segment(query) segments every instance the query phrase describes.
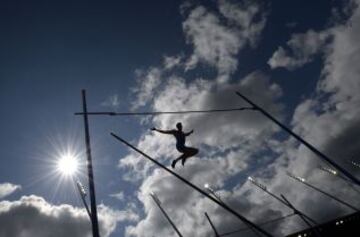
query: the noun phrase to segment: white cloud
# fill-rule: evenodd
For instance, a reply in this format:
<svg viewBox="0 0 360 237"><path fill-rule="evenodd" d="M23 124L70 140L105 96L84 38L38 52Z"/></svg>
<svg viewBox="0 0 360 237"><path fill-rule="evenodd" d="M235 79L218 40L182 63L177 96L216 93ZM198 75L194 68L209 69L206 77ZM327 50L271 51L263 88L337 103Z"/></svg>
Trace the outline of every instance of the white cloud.
<svg viewBox="0 0 360 237"><path fill-rule="evenodd" d="M65 204L57 205L50 204L41 197L33 195L21 197L18 201L0 201L0 237L16 236L21 237L35 236L42 237L52 236L57 237L69 236L76 237L92 236L90 222L88 215L85 210ZM117 222L122 221L135 221L139 218L135 213L127 211L120 211L112 209L102 204L98 206L99 223L101 235L105 237L110 235L116 227Z"/></svg>
<svg viewBox="0 0 360 237"><path fill-rule="evenodd" d="M191 69L195 67L198 62L204 62L218 69L218 79L221 83L227 81L229 77L237 68L237 56L240 50L245 47L249 42L253 47L258 39L261 32L265 25L265 16L260 7L257 3L235 4L225 1L219 1L219 10L228 22L223 22L216 14L211 12L202 6L197 7L190 12L183 24L183 29L188 43L194 45L194 51L186 64L186 69Z"/></svg>
<svg viewBox="0 0 360 237"><path fill-rule="evenodd" d="M170 70L178 66L182 65L182 63L183 57L181 56L164 56L164 60L163 65L164 63L164 69L169 70Z"/></svg>
<svg viewBox="0 0 360 237"><path fill-rule="evenodd" d="M177 171L189 180L194 182L201 187L207 182L221 189L231 177L253 169L255 164L259 166L265 165L268 160L266 156L259 158L254 154L263 152L268 148L271 135L278 129L256 111L245 111L234 113L185 115L181 116L166 115L153 118L152 122L159 128L169 129L174 127L177 121L182 121L185 130L195 129L195 134L189 137L189 145L201 148L198 156L188 161L185 170L179 167ZM217 220L222 231L227 227L237 229L237 221L209 203L184 185L162 171L157 169L148 161L136 154L132 153L120 160L120 167L127 167L127 179L142 181L138 197L144 205L145 218L136 225L127 227L127 236L140 236L149 235L166 236L171 235L172 231L155 208L148 194L152 191L158 194L164 206L168 211L182 230L184 235L190 235L205 236L211 233L202 213L206 210ZM247 106L234 92L238 90L250 97L280 118L282 105L273 102L282 95L282 90L261 72L255 72L232 84L224 84L220 86L213 82L199 79L190 83L179 77L172 76L153 100L153 110L174 110L201 109L224 108L224 103L229 108ZM153 133L146 133L138 141L137 146L164 164L180 155L174 148L174 141L169 136ZM229 193L225 196L238 208L244 208L245 213L249 214L250 209L246 207L249 203L237 202L230 196L234 195ZM278 216L280 212L269 210L265 210L271 216Z"/></svg>
<svg viewBox="0 0 360 237"><path fill-rule="evenodd" d="M250 74L241 81L233 84L218 86L212 82L199 79L189 84L182 78L174 76L170 78L161 91L154 97L152 106L155 111L192 110L217 109L224 108L224 104L229 108L249 106L239 97L235 94L236 90L242 91L276 115L280 115L281 105L271 103L282 94L281 90L276 84L270 83L269 79L260 72L255 72ZM194 129L196 135L189 138L194 146L204 145L214 147L218 150L224 151L241 146L242 143L248 144L252 142L252 146L256 146L262 143L264 139L260 138L273 133L277 129L262 116L253 111L242 111L244 112L216 114L211 115L207 114L196 114L179 116L169 115L165 115L153 118L153 122L157 127L168 129L175 127L176 122L182 121L185 129ZM145 152L151 154L156 153L160 160L165 162L178 155L174 148L174 141L165 136L158 135L153 133L145 133L139 140L137 145L143 148ZM127 179L131 180L135 179L134 174L141 174L146 177L152 165L136 154L131 154L120 160L119 167L130 167L134 170ZM254 98L259 93L263 96Z"/></svg>
<svg viewBox="0 0 360 237"><path fill-rule="evenodd" d="M348 21L352 21L352 27L348 26L347 22L336 25L326 31L331 32L332 41L328 43L327 48L324 52L324 64L322 72L322 76L312 97L304 99L297 107L292 119L293 129L329 157L346 169L356 175L357 171L347 163L350 158L358 161L358 154L360 154L360 143L358 138L360 134L359 118L360 110L360 97L358 91L360 91L360 82L358 78L360 67L357 62L360 58L360 47L357 43L360 39L360 9L357 7ZM352 211L332 201L322 195L312 191L300 184L296 184L296 193L294 189L294 181L287 181L282 177L281 170L286 169L294 173L307 178L309 182L354 205L359 207L360 203L355 196L359 195L341 180L320 171L316 168L325 163L306 148L290 139L283 148L283 155L270 166L276 170L276 176L272 178L272 187L278 192L288 193L292 200L303 210L316 219L325 221Z"/></svg>
<svg viewBox="0 0 360 237"><path fill-rule="evenodd" d="M1 183L0 186L0 199L4 198L5 197L10 195L16 191L21 189L21 185L17 185L9 183Z"/></svg>
<svg viewBox="0 0 360 237"><path fill-rule="evenodd" d="M298 34L293 34L290 40L286 43L290 50L286 50L281 46L274 52L272 56L268 61L268 63L272 69L283 67L289 70L294 70L313 60L314 56L318 53L325 50L325 45L329 39L330 35L328 31L316 32L312 30L308 30L306 33Z"/></svg>
<svg viewBox="0 0 360 237"><path fill-rule="evenodd" d="M145 71L141 70L137 70L135 73L137 78L136 79L138 83L136 84L140 85L132 90L136 94L136 99L131 103L132 107L132 109L136 109L140 107L144 106L149 102L150 102L153 96L153 94L157 88L161 83L161 78L163 71L158 68L150 68L149 70Z"/></svg>
<svg viewBox="0 0 360 237"><path fill-rule="evenodd" d="M117 192L119 193L110 194L109 196L117 199L121 201L122 201L126 198L125 197L123 192Z"/></svg>
<svg viewBox="0 0 360 237"><path fill-rule="evenodd" d="M279 129L255 110L237 113L184 115L180 116L168 115L153 118L149 127L153 125L163 129L173 128L176 122L182 121L185 130L195 128L195 133L189 137L189 145L200 148L200 154L186 163L186 168L177 167L176 172L201 187L206 182L214 186L220 192L222 199L242 214L255 222L260 222L287 214L291 211L267 195L243 182L247 175L253 175L268 186L275 194L283 194L298 208L319 222L326 221L350 212L350 210L314 191L286 177L285 172L289 171L307 178L309 182L355 205L360 206L356 193L339 179L328 176L316 169L322 162L306 148L292 139L283 138L279 139L274 135ZM288 67L297 67L312 60L315 55L321 51L324 58L324 66L322 76L312 97L304 99L297 107L294 114L290 117L292 129L345 167L347 157L358 157L360 144L359 139L360 133L359 118L360 102L359 95L360 87L358 78L359 72L360 47L357 43L360 36L360 10L356 9L351 19L353 28L337 25L320 33L310 30L303 34L294 35L288 44L300 61L295 64L290 56L282 65ZM208 212L221 233L239 228L238 220L203 198L163 171L156 168L149 162L136 154L131 153L118 162L121 167L129 168L128 172L140 182L140 188L137 197L143 205L144 217L137 223L126 228L126 236L169 236L175 234L147 194L151 191L157 193L163 206L185 236L208 236L213 233L202 213ZM161 89L155 93L149 104L155 111L165 110L205 109L244 106L244 102L234 94L237 89L262 106L276 117L282 119L282 105L277 101L282 95L282 89L261 72L254 72L241 79L222 83L198 78L192 81L173 75L161 84ZM174 141L165 135L147 132L135 142L138 147L165 164L179 155L174 148ZM266 228L275 235L285 235L306 227L298 218L294 217ZM200 7L192 10L186 22L192 17L205 26L209 25L223 24L217 16ZM195 52L197 47L194 43L193 66L201 59ZM227 12L227 19L233 21L239 16ZM216 62L210 65L218 68L219 64ZM252 232L246 232L245 236L252 236ZM282 57L289 56L285 50ZM332 41L327 41L330 34Z"/></svg>
<svg viewBox="0 0 360 237"><path fill-rule="evenodd" d="M120 104L119 98L120 97L116 94L109 96L106 100L101 103L102 106L114 108L114 109L118 108Z"/></svg>

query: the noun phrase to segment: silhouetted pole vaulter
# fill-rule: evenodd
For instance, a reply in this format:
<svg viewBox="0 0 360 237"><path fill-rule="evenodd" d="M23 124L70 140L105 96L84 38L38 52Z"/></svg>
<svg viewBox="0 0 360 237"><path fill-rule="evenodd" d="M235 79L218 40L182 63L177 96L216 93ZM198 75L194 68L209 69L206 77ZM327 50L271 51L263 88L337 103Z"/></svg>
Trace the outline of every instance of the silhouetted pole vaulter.
<svg viewBox="0 0 360 237"><path fill-rule="evenodd" d="M156 197L155 193L150 193L150 195L163 214L166 218L167 220L173 228L179 237L183 237L182 235L176 226L170 218L163 208L162 209L161 203L157 196Z"/></svg>
<svg viewBox="0 0 360 237"><path fill-rule="evenodd" d="M261 184L255 180L251 177L248 177L248 180L257 187L261 190L265 192L283 204L289 208L293 210L293 212L299 216L305 223L310 228L314 227L313 226L311 223L306 220L305 219L305 218L309 220L314 224L318 224L314 220L305 214L300 211L296 208L282 195L281 194L281 198L277 196L268 190L266 186ZM322 235L318 234L316 235L320 236ZM315 230L316 232L318 231L316 230Z"/></svg>
<svg viewBox="0 0 360 237"><path fill-rule="evenodd" d="M182 161L182 165L184 166L187 159L194 156L198 153L198 149L190 147L185 146L186 138L188 136L192 134L193 130L187 133L183 132L181 123L177 123L176 126L177 130L173 129L174 130L162 130L155 128L155 127L150 130L155 131L156 131L160 133L171 135L173 135L176 139L176 148L182 155L173 161L171 165L174 170L175 168L176 163L180 160Z"/></svg>
<svg viewBox="0 0 360 237"><path fill-rule="evenodd" d="M86 150L87 160L88 177L89 185L90 201L91 209L91 217L92 229L93 237L100 237L99 232L96 201L95 194L94 174L93 176L92 159L91 154L90 137L88 119L87 111L86 98L86 91L82 89L83 114L84 119L85 137Z"/></svg>
<svg viewBox="0 0 360 237"><path fill-rule="evenodd" d="M339 171L356 184L360 186L360 181L354 176L349 172L343 168L334 161L324 154L317 149L298 135L281 123L263 109L254 103L246 97L238 92L235 93L247 102L252 105L254 110L258 110L259 111L268 118L299 141L314 153L322 159L329 163L330 164Z"/></svg>
<svg viewBox="0 0 360 237"><path fill-rule="evenodd" d="M86 191L84 187L79 180L77 182L76 180L76 185L80 196L84 206L90 218L90 220L92 219L90 211L87 203L85 197L86 199Z"/></svg>
<svg viewBox="0 0 360 237"><path fill-rule="evenodd" d="M209 113L230 112L234 112L246 110L253 110L253 108L251 107L242 107L240 108L220 109L201 110L197 110L177 111L165 111L145 112L87 112L88 115L99 115L120 116L138 116L142 115L149 116L153 116L167 114L179 114L200 113ZM75 113L75 115L82 115L85 113L81 112L77 112L79 113Z"/></svg>
<svg viewBox="0 0 360 237"><path fill-rule="evenodd" d="M213 230L215 234L216 237L219 237L219 235L215 227L207 213L206 211L205 213L204 213Z"/></svg>
<svg viewBox="0 0 360 237"><path fill-rule="evenodd" d="M258 226L247 219L225 204L219 201L198 187L187 180L168 168L157 161L156 160L137 148L120 137L113 133L111 133L111 135L122 143L129 147L157 165L189 186L197 191L201 194L217 204L229 212L242 221L248 224L253 227L265 236L272 237L272 235Z"/></svg>
<svg viewBox="0 0 360 237"><path fill-rule="evenodd" d="M287 173L288 176L293 179L315 190L323 194L340 203L346 206L355 211L360 211L359 209L348 203L326 192L317 187L314 186L308 183L307 183L305 179L298 176L296 176L290 173Z"/></svg>

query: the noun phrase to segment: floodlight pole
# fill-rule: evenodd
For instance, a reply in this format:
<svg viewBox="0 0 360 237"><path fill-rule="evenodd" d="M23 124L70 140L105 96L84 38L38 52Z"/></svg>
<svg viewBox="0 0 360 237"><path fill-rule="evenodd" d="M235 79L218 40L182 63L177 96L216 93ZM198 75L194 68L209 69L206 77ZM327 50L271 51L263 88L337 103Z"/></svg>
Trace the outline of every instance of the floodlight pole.
<svg viewBox="0 0 360 237"><path fill-rule="evenodd" d="M182 235L176 226L170 218L166 212L162 207L160 202L157 197L153 194L150 194L150 195L163 214L166 218L175 231L179 237L183 237Z"/></svg>
<svg viewBox="0 0 360 237"><path fill-rule="evenodd" d="M350 181L346 178L341 175L342 174L334 173L335 171L332 170L326 167L320 167L319 169L325 172L342 180L348 185L351 189L359 194L360 194L360 192L355 186L354 188L354 183Z"/></svg>
<svg viewBox="0 0 360 237"><path fill-rule="evenodd" d="M293 179L321 193L342 204L346 206L355 211L360 211L359 209L348 203L326 192L317 187L306 182L305 179L300 180L300 177L297 177L293 175L288 173L287 176L288 176Z"/></svg>
<svg viewBox="0 0 360 237"><path fill-rule="evenodd" d="M284 201L285 202L286 202L288 206L296 212L297 211L295 207L289 202L283 194L281 194L281 196ZM299 214L299 216L308 226L308 227L312 228L313 227L311 223L306 220L302 214Z"/></svg>
<svg viewBox="0 0 360 237"><path fill-rule="evenodd" d="M86 91L82 90L83 113L84 122L85 134L86 153L87 157L87 166L88 172L89 190L90 195L91 213L91 217L92 229L93 237L100 237L99 232L98 222L97 211L96 203L95 190L94 178L92 164L91 150L90 141L90 137L88 119L87 109L86 98Z"/></svg>
<svg viewBox="0 0 360 237"><path fill-rule="evenodd" d="M265 192L283 204L289 208L293 210L294 213L300 216L302 220L304 220L303 216L304 217L311 221L312 223L317 224L316 221L311 218L305 214L300 211L296 208L282 195L281 194L282 198L279 197L271 192L267 190L265 186L260 184L256 181L252 179L251 178L251 183L253 184L261 190ZM313 227L311 224L309 226L309 222L305 221L304 221L310 228Z"/></svg>
<svg viewBox="0 0 360 237"><path fill-rule="evenodd" d="M216 237L220 237L215 227L207 213L206 211L205 213L204 213L213 230L215 234Z"/></svg>
<svg viewBox="0 0 360 237"><path fill-rule="evenodd" d="M80 182L78 181L76 181L76 185L80 196L84 206L89 216L90 220L92 220L91 213L89 209L88 205L86 201L85 196L86 195L82 189L83 188Z"/></svg>
<svg viewBox="0 0 360 237"><path fill-rule="evenodd" d="M281 123L267 112L263 109L254 103L246 97L237 91L236 94L254 107L254 109L259 111L268 118L288 133L295 138L309 149L318 156L330 164L335 168L341 172L348 178L354 182L356 184L360 186L360 182L358 179L345 169L343 168L327 156L321 152L316 148L302 138L287 127Z"/></svg>
<svg viewBox="0 0 360 237"><path fill-rule="evenodd" d="M215 192L212 188L208 186L209 187L205 187L210 193L214 195L214 198L215 196L217 200L226 205L221 198L220 195ZM254 234L260 237L260 235L252 226L245 222L243 222L248 228L254 232ZM209 217L208 219L210 219ZM205 213L206 215L206 212Z"/></svg>

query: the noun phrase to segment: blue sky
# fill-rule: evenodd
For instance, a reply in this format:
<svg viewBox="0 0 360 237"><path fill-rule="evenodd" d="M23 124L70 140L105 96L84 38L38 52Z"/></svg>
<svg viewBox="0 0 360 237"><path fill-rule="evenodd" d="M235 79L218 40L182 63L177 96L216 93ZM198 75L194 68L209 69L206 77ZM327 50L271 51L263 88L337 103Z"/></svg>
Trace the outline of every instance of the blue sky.
<svg viewBox="0 0 360 237"><path fill-rule="evenodd" d="M9 207L7 211L0 210L0 220L9 220L13 209L30 203L37 212L43 204L73 218L80 212L77 222L62 225L61 218L39 211L38 217L50 215L53 228L68 229L64 234L89 233L89 222L69 179L59 182L59 177L53 174L55 160L63 150L68 148L79 154L79 160L84 161L84 136L82 118L73 114L81 110L81 89L87 89L89 111L125 111L170 110L226 108L244 105L233 92L240 89L352 172L357 172L346 165L346 159L359 157L360 144L352 142L360 134L358 126L359 81L355 76L359 69L355 62L360 56L357 40L360 36L357 1L222 1L109 1L105 2L85 1L1 1L0 8L0 105L2 113L0 127L0 207ZM290 139L264 118L250 112L246 114L233 114L150 117L146 119L137 117L90 117L90 128L98 202L102 214L103 236L142 236L146 233L155 233L159 236L169 236L172 232L146 193L155 190L185 235L196 229L195 236L207 236L211 230L203 220L203 211L208 210L221 231L237 229L239 225L229 215L183 187L169 176L127 150L108 135L112 130L168 165L177 155L172 138L149 132L150 127L173 128L176 121L183 121L186 130L194 129L195 133L189 139L189 143L200 148L199 159L194 159L184 168L178 168L177 172L201 186L205 182L212 183L231 204L255 222L280 216L287 211L246 184L248 174L257 177L278 193L285 192L297 204L320 221L346 213L347 209L333 203L328 204L326 213L308 208L314 203L321 202L324 198L314 193L298 195L290 188L294 185L284 177L284 171L298 172L319 185L325 183L324 175L314 171L321 163L306 149ZM274 228L274 233L285 234L303 228L298 220L291 220ZM333 191L347 200L352 200L353 194L338 181L334 181ZM22 226L15 216L13 223L0 236L7 236ZM37 225L27 230L30 236L37 231ZM261 211L256 207L265 205L270 208ZM45 230L37 236L49 236ZM32 223L30 213L26 222Z"/></svg>

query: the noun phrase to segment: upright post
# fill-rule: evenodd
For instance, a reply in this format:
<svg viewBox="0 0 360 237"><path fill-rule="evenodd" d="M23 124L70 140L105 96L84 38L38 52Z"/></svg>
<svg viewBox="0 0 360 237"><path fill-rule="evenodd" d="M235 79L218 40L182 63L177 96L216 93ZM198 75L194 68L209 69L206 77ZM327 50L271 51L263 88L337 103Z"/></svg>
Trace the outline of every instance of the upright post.
<svg viewBox="0 0 360 237"><path fill-rule="evenodd" d="M360 186L360 181L354 176L349 172L343 168L327 156L321 152L309 143L288 128L277 120L267 112L263 109L251 101L246 97L238 92L235 93L239 96L254 107L254 109L258 110L259 111L264 115L291 135L322 159L326 161L334 167L341 172L348 178L354 182L356 184Z"/></svg>
<svg viewBox="0 0 360 237"><path fill-rule="evenodd" d="M86 97L86 91L82 90L83 113L85 132L85 142L86 146L87 164L88 173L89 189L90 196L91 212L91 217L92 229L93 237L100 237L99 232L98 222L97 211L95 194L94 175L93 176L92 160L91 153L90 138L88 120L87 110Z"/></svg>
<svg viewBox="0 0 360 237"><path fill-rule="evenodd" d="M183 237L182 235L176 226L172 221L165 211L162 207L159 200L158 199L155 195L156 194L150 194L150 195L161 211L171 225L179 237Z"/></svg>
<svg viewBox="0 0 360 237"><path fill-rule="evenodd" d="M220 237L215 227L207 213L206 211L205 213L204 213L213 230L215 234L216 237Z"/></svg>

